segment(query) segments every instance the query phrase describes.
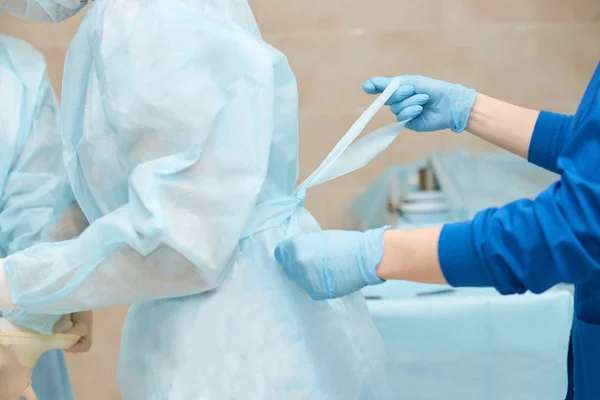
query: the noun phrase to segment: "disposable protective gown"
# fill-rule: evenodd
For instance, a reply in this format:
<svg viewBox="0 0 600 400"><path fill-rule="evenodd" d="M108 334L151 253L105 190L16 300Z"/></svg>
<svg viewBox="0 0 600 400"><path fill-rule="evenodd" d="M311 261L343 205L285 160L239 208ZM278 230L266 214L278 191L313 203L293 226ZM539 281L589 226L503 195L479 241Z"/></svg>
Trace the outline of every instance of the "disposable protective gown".
<svg viewBox="0 0 600 400"><path fill-rule="evenodd" d="M118 374L124 400L155 399L381 399L384 393L383 346L360 293L333 301L315 302L280 270L273 256L275 246L288 235L320 229L317 223L302 206L306 188L363 165L363 152L355 152L356 160L340 157L341 171L321 171L299 189L293 189L298 176L297 83L284 55L264 42L246 0L98 0L91 6L71 45L66 60L62 110L64 158L75 196L91 225L75 240L35 246L9 258L5 264L10 280L11 301L29 311L63 313L134 302L125 322ZM389 144L387 130L378 138Z"/></svg>
<svg viewBox="0 0 600 400"><path fill-rule="evenodd" d="M22 41L0 35L0 259L37 243L57 238L74 236L73 229L77 229L71 218L63 219L63 216L74 215L69 209L74 201L63 166L61 152L61 141L58 131L58 105L47 76L45 62L41 54ZM33 373L33 386L40 400L73 399L70 383L62 352L54 351L43 355ZM4 315L18 324L49 334L59 315L35 315L22 310L4 311Z"/></svg>
<svg viewBox="0 0 600 400"><path fill-rule="evenodd" d="M88 0L0 0L0 11L3 9L21 18L49 23L57 23L69 18L75 14L87 5Z"/></svg>

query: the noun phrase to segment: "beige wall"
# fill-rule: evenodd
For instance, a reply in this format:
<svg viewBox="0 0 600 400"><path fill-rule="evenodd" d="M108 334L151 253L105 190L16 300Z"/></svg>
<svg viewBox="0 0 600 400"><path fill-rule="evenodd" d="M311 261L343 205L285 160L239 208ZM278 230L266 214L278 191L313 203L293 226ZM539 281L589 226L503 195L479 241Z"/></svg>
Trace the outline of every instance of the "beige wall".
<svg viewBox="0 0 600 400"><path fill-rule="evenodd" d="M526 106L573 113L587 81L600 57L600 0L368 0L250 0L266 40L287 54L298 79L300 95L301 175L305 176L315 168L371 99L360 91L362 82L373 75L425 74L471 86L482 92ZM342 224L345 206L386 167L420 158L431 150L465 146L476 150L489 147L467 134L416 134L407 132L384 154L363 170L309 192L308 207L325 227L337 227ZM120 329L124 308L97 312L95 347L91 355L69 359L77 398L84 400L110 400L119 398L114 376ZM62 65L66 49L81 17L53 26L22 22L5 15L0 18L0 32L26 39L43 51L48 59L50 74L56 88L60 87ZM390 122L390 116L386 113L378 117L374 126Z"/></svg>

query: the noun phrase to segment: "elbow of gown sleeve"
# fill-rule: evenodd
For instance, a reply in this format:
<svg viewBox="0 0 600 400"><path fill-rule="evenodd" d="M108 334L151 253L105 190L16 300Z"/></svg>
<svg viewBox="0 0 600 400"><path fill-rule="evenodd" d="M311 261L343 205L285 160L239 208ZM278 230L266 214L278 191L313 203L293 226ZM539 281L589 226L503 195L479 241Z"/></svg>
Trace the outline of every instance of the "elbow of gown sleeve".
<svg viewBox="0 0 600 400"><path fill-rule="evenodd" d="M572 116L558 114L547 111L541 111L536 122L528 153L528 161L533 164L543 168L552 172L558 173L557 161L564 144L566 135L573 118Z"/></svg>

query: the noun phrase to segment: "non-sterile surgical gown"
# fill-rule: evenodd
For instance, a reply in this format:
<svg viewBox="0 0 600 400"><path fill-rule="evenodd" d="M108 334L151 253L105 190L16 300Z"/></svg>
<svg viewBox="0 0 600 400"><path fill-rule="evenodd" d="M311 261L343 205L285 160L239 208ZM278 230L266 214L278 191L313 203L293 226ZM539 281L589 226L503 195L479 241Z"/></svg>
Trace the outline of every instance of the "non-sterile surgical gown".
<svg viewBox="0 0 600 400"><path fill-rule="evenodd" d="M320 228L303 206L304 192L293 189L298 176L298 110L296 81L284 55L264 42L246 0L98 0L92 5L73 40L66 59L62 99L62 129L65 163L76 198L91 225L75 240L35 246L6 259L12 301L24 309L36 312L64 313L134 302L125 323L119 363L119 380L124 400L149 399L382 399L384 347L360 293L337 300L315 302L280 270L273 256L275 246L288 235Z"/></svg>
<svg viewBox="0 0 600 400"><path fill-rule="evenodd" d="M58 238L72 237L72 226L63 226L63 216L69 213L74 200L69 187L62 160L62 144L58 130L58 105L46 73L46 65L42 55L27 44L19 40L0 35L0 259L34 244ZM33 373L32 384L40 400L73 399L66 366L62 352L52 351L42 356ZM18 324L49 334L59 315L32 314L23 310L5 310L3 314Z"/></svg>

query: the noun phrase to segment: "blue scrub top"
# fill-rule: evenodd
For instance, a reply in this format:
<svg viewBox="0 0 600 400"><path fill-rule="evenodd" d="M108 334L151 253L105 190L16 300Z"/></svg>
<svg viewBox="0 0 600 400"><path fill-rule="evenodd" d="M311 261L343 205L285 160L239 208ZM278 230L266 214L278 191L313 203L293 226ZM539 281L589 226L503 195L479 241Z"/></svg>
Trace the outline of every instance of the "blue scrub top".
<svg viewBox="0 0 600 400"><path fill-rule="evenodd" d="M493 286L502 294L524 293L527 289L538 294L561 282L575 284L574 316L569 357L569 385L567 399L584 400L600 400L600 63L592 78L575 115L562 115L544 111L540 113L533 133L528 156L530 162L559 174L561 178L533 200L519 200L502 207L485 210L477 214L472 221L445 225L442 231L438 247L440 264L447 281L454 286Z"/></svg>

